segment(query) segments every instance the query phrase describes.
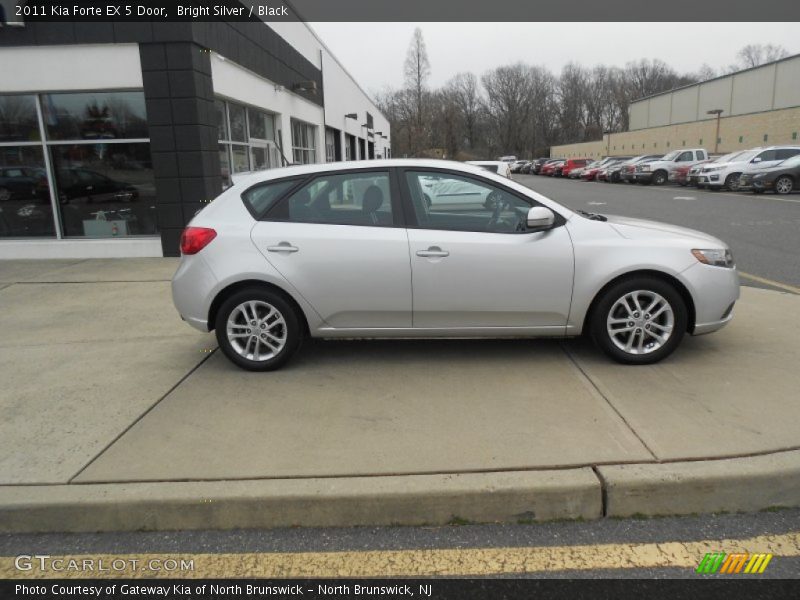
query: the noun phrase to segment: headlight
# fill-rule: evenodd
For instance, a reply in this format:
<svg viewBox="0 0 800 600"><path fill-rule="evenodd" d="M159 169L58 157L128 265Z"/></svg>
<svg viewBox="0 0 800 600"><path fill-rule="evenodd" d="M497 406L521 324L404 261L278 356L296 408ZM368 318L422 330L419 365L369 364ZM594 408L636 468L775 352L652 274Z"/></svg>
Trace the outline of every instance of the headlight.
<svg viewBox="0 0 800 600"><path fill-rule="evenodd" d="M728 268L732 268L734 265L733 255L729 249L693 249L691 252L699 262L709 265Z"/></svg>
<svg viewBox="0 0 800 600"><path fill-rule="evenodd" d="M703 172L713 172L721 170L724 167L707 167L703 169Z"/></svg>

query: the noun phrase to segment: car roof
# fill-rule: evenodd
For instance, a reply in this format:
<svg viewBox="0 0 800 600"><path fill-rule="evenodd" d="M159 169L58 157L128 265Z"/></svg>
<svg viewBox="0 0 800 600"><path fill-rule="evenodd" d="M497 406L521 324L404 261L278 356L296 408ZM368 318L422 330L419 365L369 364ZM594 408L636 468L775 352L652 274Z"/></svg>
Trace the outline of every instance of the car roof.
<svg viewBox="0 0 800 600"><path fill-rule="evenodd" d="M505 165L509 164L502 161L473 161L465 162L436 159L422 159L410 158L408 159L383 159L347 161L328 163L316 163L275 168L252 173L236 182L248 186L259 182L288 177L303 176L311 174L330 173L341 171L395 168L399 167L410 168L428 168L458 170L484 176L487 172L478 165Z"/></svg>

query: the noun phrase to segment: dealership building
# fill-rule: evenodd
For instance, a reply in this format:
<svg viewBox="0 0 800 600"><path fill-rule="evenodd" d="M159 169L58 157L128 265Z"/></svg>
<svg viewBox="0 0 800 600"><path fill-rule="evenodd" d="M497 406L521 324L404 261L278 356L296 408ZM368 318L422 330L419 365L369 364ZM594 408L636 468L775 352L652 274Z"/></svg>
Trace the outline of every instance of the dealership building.
<svg viewBox="0 0 800 600"><path fill-rule="evenodd" d="M286 165L390 157L390 125L361 87L306 24L299 22L74 23L17 22L0 28L0 258L177 256L181 231L194 214L230 184L234 175Z"/></svg>
<svg viewBox="0 0 800 600"><path fill-rule="evenodd" d="M629 105L629 131L606 134L602 140L551 147L551 157L581 157L594 158L609 155L624 156L667 152L684 147L703 147L711 152L726 153L761 146L784 144L800 144L800 54L777 61L640 99Z"/></svg>

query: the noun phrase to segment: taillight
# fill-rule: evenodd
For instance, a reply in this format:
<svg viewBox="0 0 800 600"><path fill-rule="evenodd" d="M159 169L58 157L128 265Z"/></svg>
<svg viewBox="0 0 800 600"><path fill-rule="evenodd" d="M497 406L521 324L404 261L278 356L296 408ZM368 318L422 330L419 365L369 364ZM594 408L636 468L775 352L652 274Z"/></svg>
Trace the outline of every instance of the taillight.
<svg viewBox="0 0 800 600"><path fill-rule="evenodd" d="M210 243L215 238L217 234L214 229L198 227L187 227L183 232L181 236L180 245L181 253L185 255L192 255L197 253Z"/></svg>

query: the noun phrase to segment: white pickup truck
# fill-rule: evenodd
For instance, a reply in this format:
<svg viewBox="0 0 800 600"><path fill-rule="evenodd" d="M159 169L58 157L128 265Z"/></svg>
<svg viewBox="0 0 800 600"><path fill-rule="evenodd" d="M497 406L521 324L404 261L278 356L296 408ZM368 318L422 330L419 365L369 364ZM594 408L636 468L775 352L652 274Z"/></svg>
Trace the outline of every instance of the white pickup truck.
<svg viewBox="0 0 800 600"><path fill-rule="evenodd" d="M634 179L637 183L648 184L661 185L665 184L668 180L670 172L680 166L690 166L709 159L707 150L700 148L694 149L685 149L675 150L665 155L662 159L649 162L644 162L637 165L634 175Z"/></svg>

